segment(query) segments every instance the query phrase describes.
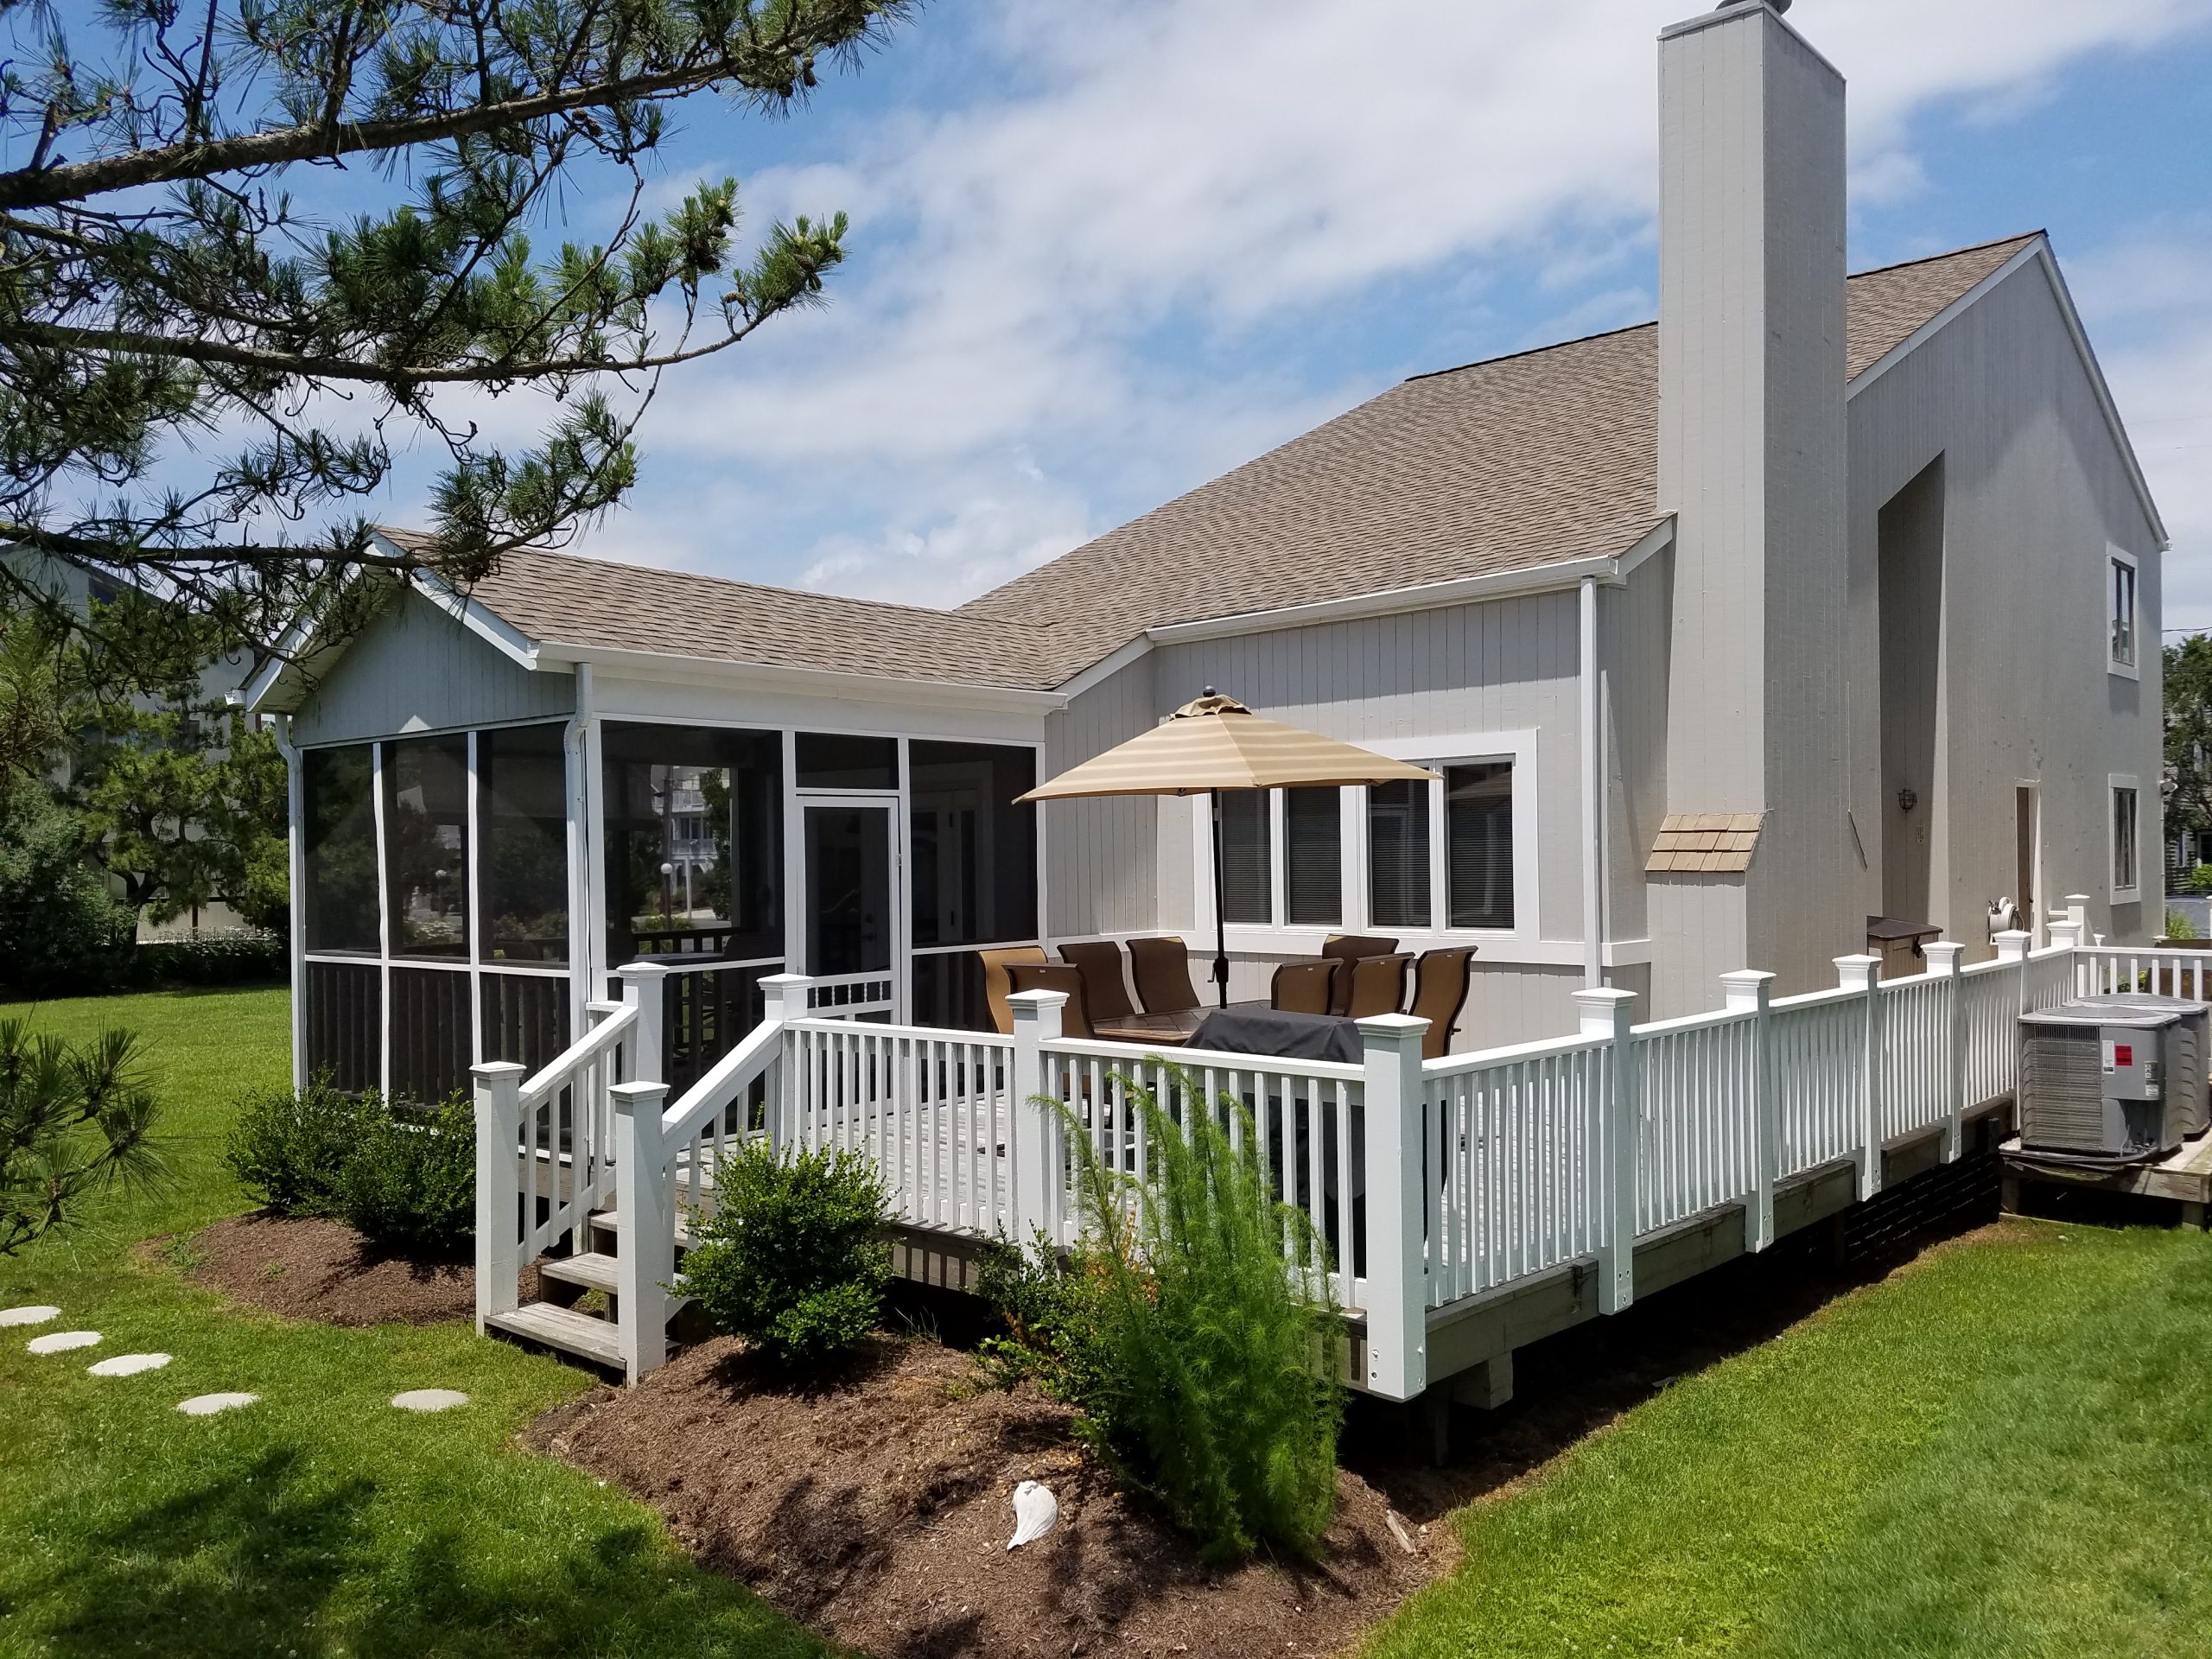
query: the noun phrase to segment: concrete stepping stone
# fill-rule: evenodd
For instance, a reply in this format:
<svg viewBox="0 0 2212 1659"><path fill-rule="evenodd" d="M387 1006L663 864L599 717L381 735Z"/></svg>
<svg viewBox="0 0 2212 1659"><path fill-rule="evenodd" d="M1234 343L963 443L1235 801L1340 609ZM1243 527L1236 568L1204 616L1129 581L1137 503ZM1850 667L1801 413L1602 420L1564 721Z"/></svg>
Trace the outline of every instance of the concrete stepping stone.
<svg viewBox="0 0 2212 1659"><path fill-rule="evenodd" d="M57 1317L60 1311L58 1307L42 1305L29 1305L0 1310L0 1327L26 1326L45 1323Z"/></svg>
<svg viewBox="0 0 2212 1659"><path fill-rule="evenodd" d="M113 1357L96 1363L87 1368L89 1374L99 1376L128 1376L162 1368L169 1363L172 1357L165 1353L137 1353Z"/></svg>
<svg viewBox="0 0 2212 1659"><path fill-rule="evenodd" d="M193 1397L181 1402L175 1409L189 1416L206 1417L257 1402L258 1395L244 1392L219 1392Z"/></svg>
<svg viewBox="0 0 2212 1659"><path fill-rule="evenodd" d="M102 1339L99 1332L87 1331L73 1331L50 1333L33 1338L26 1344L27 1351L41 1355L67 1351L95 1344Z"/></svg>
<svg viewBox="0 0 2212 1659"><path fill-rule="evenodd" d="M394 1408L412 1412L430 1413L448 1410L467 1403L469 1396L460 1391L443 1389L425 1389L403 1392L392 1397L390 1402Z"/></svg>

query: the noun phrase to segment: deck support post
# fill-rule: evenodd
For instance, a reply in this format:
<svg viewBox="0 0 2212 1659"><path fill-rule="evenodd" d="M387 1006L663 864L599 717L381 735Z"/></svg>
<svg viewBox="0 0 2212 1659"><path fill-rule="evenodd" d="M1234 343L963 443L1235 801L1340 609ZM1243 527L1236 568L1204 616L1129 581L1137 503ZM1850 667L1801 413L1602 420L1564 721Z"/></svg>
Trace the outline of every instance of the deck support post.
<svg viewBox="0 0 2212 1659"><path fill-rule="evenodd" d="M1364 1052L1363 1109L1366 1179L1368 1389L1382 1398L1403 1401L1420 1395L1427 1386L1427 1183L1424 1174L1425 1085L1421 1041L1430 1022L1400 1014L1387 1014L1358 1021Z"/></svg>
<svg viewBox="0 0 2212 1659"><path fill-rule="evenodd" d="M1943 1163L1955 1162L1961 1154L1965 1103L1965 1033L1961 968L1964 945L1955 941L1935 941L1923 947L1932 974L1945 979L1944 1016L1945 1036L1944 1084L1948 1104L1941 1154Z"/></svg>
<svg viewBox="0 0 2212 1659"><path fill-rule="evenodd" d="M1599 1199L1605 1220L1598 1255L1598 1301L1601 1313L1621 1313L1633 1302L1642 1109L1640 1067L1632 1033L1634 994L1609 987L1574 991L1582 1036L1605 1038L1611 1048L1604 1071L1605 1086L1599 1105L1599 1137L1603 1150Z"/></svg>
<svg viewBox="0 0 2212 1659"><path fill-rule="evenodd" d="M620 1221L617 1276L617 1324L626 1380L633 1383L664 1363L666 1357L667 1286L674 1275L674 1193L666 1166L662 1124L668 1089L664 1082L619 1083L611 1089L615 1121L617 1211Z"/></svg>
<svg viewBox="0 0 2212 1659"><path fill-rule="evenodd" d="M474 1290L476 1329L486 1335L489 1316L512 1311L518 1306L520 1220L517 1210L520 1192L518 1166L521 1113L518 1094L526 1068L513 1062L489 1062L472 1067L474 1103L475 1164Z"/></svg>
<svg viewBox="0 0 2212 1659"><path fill-rule="evenodd" d="M624 1081L665 1081L665 983L669 970L664 964L634 961L618 969L625 1003L638 1009L637 1022L626 1042L626 1062L624 1067Z"/></svg>
<svg viewBox="0 0 2212 1659"><path fill-rule="evenodd" d="M1764 1251L1775 1239L1774 1186L1781 1156L1780 1101L1773 1069L1770 1013L1774 973L1744 969L1721 975L1729 1011L1750 1014L1749 1085L1751 1090L1751 1114L1755 1184L1745 1225L1745 1249L1753 1253Z"/></svg>
<svg viewBox="0 0 2212 1659"><path fill-rule="evenodd" d="M804 975L781 974L764 977L760 982L764 1001L764 1022L786 1029L783 1048L766 1080L763 1128L772 1151L779 1158L794 1140L802 1083L790 1025L809 1014L809 997L812 979Z"/></svg>
<svg viewBox="0 0 2212 1659"><path fill-rule="evenodd" d="M1008 1116L1014 1166L1014 1211L1019 1230L1016 1244L1024 1248L1040 1229L1056 1243L1062 1243L1057 1224L1060 1205L1054 1173L1059 1164L1053 1154L1059 1144L1059 1116L1050 1094L1041 1044L1061 1038L1067 993L1037 990L1011 994L1007 1001L1013 1015L1014 1052Z"/></svg>
<svg viewBox="0 0 2212 1659"><path fill-rule="evenodd" d="M1882 1022L1879 959L1871 955L1859 954L1834 958L1842 988L1861 992L1864 997L1863 1039L1860 1063L1860 1145L1859 1149L1858 1195L1861 1202L1875 1196L1881 1187L1885 1115L1883 1083L1886 1050Z"/></svg>

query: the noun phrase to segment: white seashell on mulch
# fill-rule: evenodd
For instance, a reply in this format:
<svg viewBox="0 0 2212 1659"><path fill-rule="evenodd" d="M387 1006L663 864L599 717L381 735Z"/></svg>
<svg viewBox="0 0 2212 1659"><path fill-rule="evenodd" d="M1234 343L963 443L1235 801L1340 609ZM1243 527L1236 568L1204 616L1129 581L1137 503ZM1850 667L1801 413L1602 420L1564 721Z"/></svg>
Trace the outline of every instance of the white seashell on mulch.
<svg viewBox="0 0 2212 1659"><path fill-rule="evenodd" d="M169 1363L172 1357L165 1353L137 1353L112 1357L87 1367L89 1374L99 1376L128 1376L159 1369Z"/></svg>
<svg viewBox="0 0 2212 1659"><path fill-rule="evenodd" d="M460 1391L442 1389L426 1389L404 1392L392 1397L390 1403L394 1407L404 1410L423 1413L442 1411L467 1404L470 1396Z"/></svg>
<svg viewBox="0 0 2212 1659"><path fill-rule="evenodd" d="M257 1402L258 1396L251 1393L238 1392L219 1392L193 1397L180 1403L175 1409L185 1414L198 1417L209 1416Z"/></svg>
<svg viewBox="0 0 2212 1659"><path fill-rule="evenodd" d="M24 1326L44 1323L58 1316L60 1311L58 1307L43 1305L30 1305L0 1310L0 1327Z"/></svg>
<svg viewBox="0 0 2212 1659"><path fill-rule="evenodd" d="M25 1344L28 1351L41 1355L66 1351L95 1344L102 1339L99 1332L86 1331L53 1332L32 1339Z"/></svg>

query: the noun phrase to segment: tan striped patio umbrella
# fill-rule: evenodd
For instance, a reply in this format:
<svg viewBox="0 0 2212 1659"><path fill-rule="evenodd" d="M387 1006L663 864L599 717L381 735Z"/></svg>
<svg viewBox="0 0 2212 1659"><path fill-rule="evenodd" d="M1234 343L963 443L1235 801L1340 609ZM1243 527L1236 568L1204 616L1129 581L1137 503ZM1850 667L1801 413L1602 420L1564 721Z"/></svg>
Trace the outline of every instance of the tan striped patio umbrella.
<svg viewBox="0 0 2212 1659"><path fill-rule="evenodd" d="M1137 795L1211 794L1217 936L1214 974L1219 1001L1225 1006L1228 976L1223 897L1223 836L1220 798L1224 791L1357 785L1435 778L1430 771L1253 714L1246 706L1207 687L1205 696L1182 706L1163 723L1069 770L1019 798L1026 801Z"/></svg>

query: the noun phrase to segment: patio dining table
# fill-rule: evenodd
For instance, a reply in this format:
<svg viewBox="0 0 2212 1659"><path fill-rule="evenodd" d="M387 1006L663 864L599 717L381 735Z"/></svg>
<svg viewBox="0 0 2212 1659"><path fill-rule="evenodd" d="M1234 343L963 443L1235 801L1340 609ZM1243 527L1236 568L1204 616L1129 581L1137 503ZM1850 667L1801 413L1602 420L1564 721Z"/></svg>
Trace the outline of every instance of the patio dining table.
<svg viewBox="0 0 2212 1659"><path fill-rule="evenodd" d="M1287 1058L1299 1058L1358 1064L1363 1059L1363 1047L1357 1021L1346 1017L1302 1013L1274 1008L1265 1003L1236 1004L1209 1014L1190 1039L1190 1048Z"/></svg>

